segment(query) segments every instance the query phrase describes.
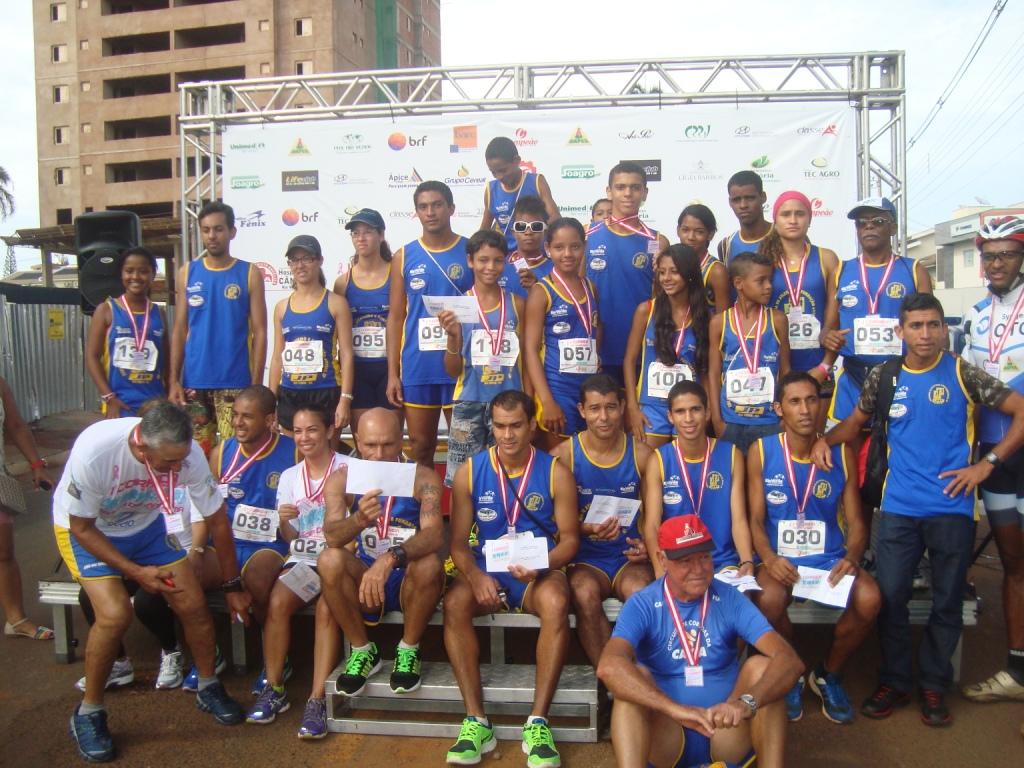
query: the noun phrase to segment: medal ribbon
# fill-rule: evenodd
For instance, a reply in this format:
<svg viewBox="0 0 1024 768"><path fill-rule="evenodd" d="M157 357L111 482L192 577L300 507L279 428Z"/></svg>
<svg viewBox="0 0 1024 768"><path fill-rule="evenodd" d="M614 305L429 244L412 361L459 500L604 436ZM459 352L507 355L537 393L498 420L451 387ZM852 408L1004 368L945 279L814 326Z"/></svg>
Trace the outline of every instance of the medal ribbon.
<svg viewBox="0 0 1024 768"><path fill-rule="evenodd" d="M311 484L309 476L309 468L308 459L304 460L302 465L301 474L306 498L315 503L322 500L324 489L327 479L334 470L337 456L332 456L331 462L323 476L314 489Z"/></svg>
<svg viewBox="0 0 1024 768"><path fill-rule="evenodd" d="M783 265L781 271L786 284L790 299L790 304L792 309L798 309L802 310L802 288L805 278L806 269L809 258L810 249L809 248L802 258L800 264L797 279L795 287L791 280L788 263Z"/></svg>
<svg viewBox="0 0 1024 768"><path fill-rule="evenodd" d="M686 333L686 329L690 321L690 308L688 307L680 330L679 330L675 344L675 354L678 361L683 345Z"/></svg>
<svg viewBox="0 0 1024 768"><path fill-rule="evenodd" d="M151 301L147 296L144 314L145 318L140 335L138 324L135 318L135 314L131 309L124 295L118 299L127 313L131 326L136 350L140 352L143 350L150 325L151 313Z"/></svg>
<svg viewBox="0 0 1024 768"><path fill-rule="evenodd" d="M581 281L585 295L585 300L587 311L585 312L566 283L554 269L550 275L557 281L559 285L572 302L582 323L583 323L588 338L593 338L592 326L590 320L591 296L585 279L581 278Z"/></svg>
<svg viewBox="0 0 1024 768"><path fill-rule="evenodd" d="M521 512L519 500L523 495L532 472L536 453L536 449L531 447L529 458L520 480L516 495L509 514L508 489L506 485L506 478L499 473L499 489L508 526L510 532L514 532L518 518ZM495 447L493 456L495 464L499 464L497 450ZM511 486L511 477L507 477L507 483Z"/></svg>
<svg viewBox="0 0 1024 768"><path fill-rule="evenodd" d="M165 515L172 517L175 513L173 502L175 486L175 474L172 470L167 472L168 486L166 494L162 488L157 475L148 459L144 455L143 459L148 475L162 507ZM133 439L136 445L140 447L142 445L138 426L133 433Z"/></svg>
<svg viewBox="0 0 1024 768"><path fill-rule="evenodd" d="M663 582L664 597L679 639L680 647L689 666L700 666L699 659L700 640L709 606L709 590L705 592L701 603L699 624L695 639L691 644L675 603L669 589L667 578Z"/></svg>
<svg viewBox="0 0 1024 768"><path fill-rule="evenodd" d="M678 439L673 444L680 468L680 472L693 509L695 514L700 518L704 493L709 470L711 446L711 441L708 437L705 453L702 461L699 493L695 496L682 451Z"/></svg>
<svg viewBox="0 0 1024 768"><path fill-rule="evenodd" d="M814 482L817 469L815 463L811 463L805 488L801 496L796 480L795 471L787 436L784 432L782 439L786 472L797 503L797 512L799 521L803 521L805 517L805 511Z"/></svg>
<svg viewBox="0 0 1024 768"><path fill-rule="evenodd" d="M225 473L220 477L220 484L229 483L234 479L246 471L252 464L256 462L262 453L264 452L274 439L274 435L272 432L262 446L240 466L238 465L242 456L242 447L240 443L229 466Z"/></svg>
<svg viewBox="0 0 1024 768"><path fill-rule="evenodd" d="M468 291L476 300L480 320L488 334L491 346L493 356L497 357L500 352L505 331L506 317L506 304L505 291L500 289L500 302L499 325L496 333L492 331L485 312L479 298L474 289Z"/></svg>
<svg viewBox="0 0 1024 768"><path fill-rule="evenodd" d="M862 287L867 298L869 314L874 315L879 314L877 309L881 294L887 284L890 275L896 260L895 254L890 257L890 260L882 276L878 289L873 296L870 291L867 273L863 255L858 257Z"/></svg>
<svg viewBox="0 0 1024 768"><path fill-rule="evenodd" d="M640 220L638 214L617 219L610 216L606 221L606 224L619 226L635 234L643 236L650 240L655 240L656 236L652 230ZM627 222L635 221L639 227L638 229Z"/></svg>
<svg viewBox="0 0 1024 768"><path fill-rule="evenodd" d="M755 329L756 339L755 337L753 355L749 352L746 339L747 334L743 328L737 305L734 305L732 309L734 323L737 333L740 351L744 359L746 367L751 374L757 374L760 357L761 344L764 332L764 305L760 306Z"/></svg>
<svg viewBox="0 0 1024 768"><path fill-rule="evenodd" d="M388 535L395 497L391 496L386 499L383 507L383 511L376 523L377 530L379 539L386 539Z"/></svg>

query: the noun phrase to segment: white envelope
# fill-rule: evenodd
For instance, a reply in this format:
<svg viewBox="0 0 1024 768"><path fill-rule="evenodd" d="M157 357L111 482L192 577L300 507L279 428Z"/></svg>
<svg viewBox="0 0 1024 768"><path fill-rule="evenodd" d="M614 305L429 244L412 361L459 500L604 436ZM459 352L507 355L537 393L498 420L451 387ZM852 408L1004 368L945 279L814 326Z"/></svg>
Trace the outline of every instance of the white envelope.
<svg viewBox="0 0 1024 768"><path fill-rule="evenodd" d="M283 573L278 580L286 586L302 600L307 603L317 597L321 590L321 584L319 576L314 570L301 561Z"/></svg>
<svg viewBox="0 0 1024 768"><path fill-rule="evenodd" d="M353 494L362 494L374 489L381 489L383 496L413 497L416 471L416 463L409 462L372 461L350 458L348 462L348 474L345 492Z"/></svg>
<svg viewBox="0 0 1024 768"><path fill-rule="evenodd" d="M751 575L740 575L739 570L727 569L715 574L715 579L732 586L742 593L748 591L760 591L761 587L758 584L755 576Z"/></svg>
<svg viewBox="0 0 1024 768"><path fill-rule="evenodd" d="M436 317L444 310L450 310L454 312L461 323L471 323L479 321L477 299L472 296L423 296L424 307L430 315Z"/></svg>
<svg viewBox="0 0 1024 768"><path fill-rule="evenodd" d="M487 572L496 573L507 573L509 566L517 564L529 570L542 570L549 567L548 550L548 543L546 537L516 537L485 541L485 568Z"/></svg>
<svg viewBox="0 0 1024 768"><path fill-rule="evenodd" d="M854 575L845 575L834 588L828 584L829 571L805 566L798 566L800 579L791 591L794 596L813 600L820 603L841 608L846 608L848 602L849 594L854 582Z"/></svg>
<svg viewBox="0 0 1024 768"><path fill-rule="evenodd" d="M627 528L631 526L641 504L640 500L603 495L595 495L583 523L599 525L614 516L618 517L620 528Z"/></svg>

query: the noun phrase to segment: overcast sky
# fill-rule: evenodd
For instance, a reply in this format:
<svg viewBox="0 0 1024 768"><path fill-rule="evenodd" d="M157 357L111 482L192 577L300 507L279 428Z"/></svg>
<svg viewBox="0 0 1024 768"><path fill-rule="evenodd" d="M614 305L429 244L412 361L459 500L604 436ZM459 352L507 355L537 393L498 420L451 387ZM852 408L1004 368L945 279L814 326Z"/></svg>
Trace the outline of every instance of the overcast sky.
<svg viewBox="0 0 1024 768"><path fill-rule="evenodd" d="M993 7L994 0L868 0L855 3L820 0L694 3L687 0L655 0L559 2L551 0L441 0L443 64L453 65L787 53L810 53L902 49L907 51L908 137L912 136L949 81ZM1001 207L1024 198L1024 0L1010 0L996 26L962 82L922 140L908 154L910 231L932 226L961 204L976 204L975 197ZM4 109L0 111L0 164L11 174L17 207L15 214L0 224L0 233L38 225L33 45L30 1L5 2L5 19L0 31L0 80L6 84Z"/></svg>

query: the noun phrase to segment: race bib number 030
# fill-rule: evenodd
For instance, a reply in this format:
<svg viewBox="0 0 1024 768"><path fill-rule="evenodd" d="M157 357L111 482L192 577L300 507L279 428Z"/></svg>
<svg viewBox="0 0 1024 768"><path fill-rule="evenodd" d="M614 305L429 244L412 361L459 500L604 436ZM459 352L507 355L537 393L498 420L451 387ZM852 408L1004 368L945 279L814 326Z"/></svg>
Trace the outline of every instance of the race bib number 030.
<svg viewBox="0 0 1024 768"><path fill-rule="evenodd" d="M298 340L286 342L282 355L282 363L285 374L312 374L321 372L323 368L324 355L323 344L321 340Z"/></svg>
<svg viewBox="0 0 1024 768"><path fill-rule="evenodd" d="M771 402L774 396L775 383L772 370L765 366L760 367L756 373L751 373L745 366L737 369L727 370L725 383L727 399L735 404L744 405L753 405Z"/></svg>
<svg viewBox="0 0 1024 768"><path fill-rule="evenodd" d="M674 385L681 381L695 381L693 369L685 363L678 363L672 366L667 366L656 360L649 366L647 376L647 384L648 392L652 397L667 398L669 392Z"/></svg>
<svg viewBox="0 0 1024 768"><path fill-rule="evenodd" d="M158 357L158 349L151 340L146 340L141 350L136 348L135 340L131 337L117 337L114 342L113 357L112 364L117 368L122 370L151 372L156 370Z"/></svg>
<svg viewBox="0 0 1024 768"><path fill-rule="evenodd" d="M421 352L440 351L445 350L447 341L447 334L440 324L436 317L421 318L418 322L418 347Z"/></svg>
<svg viewBox="0 0 1024 768"><path fill-rule="evenodd" d="M816 520L783 520L778 523L778 538L776 550L781 557L796 558L824 554L826 526L824 521Z"/></svg>
<svg viewBox="0 0 1024 768"><path fill-rule="evenodd" d="M558 340L559 354L559 371L563 373L592 374L598 372L598 357L595 339L575 338L573 339L562 339Z"/></svg>
<svg viewBox="0 0 1024 768"><path fill-rule="evenodd" d="M854 350L856 355L873 356L899 356L902 352L902 340L896 335L897 319L872 315L854 319Z"/></svg>
<svg viewBox="0 0 1024 768"><path fill-rule="evenodd" d="M233 536L238 540L257 542L272 542L276 539L279 522L279 515L276 509L260 508L239 503L235 508L232 524Z"/></svg>
<svg viewBox="0 0 1024 768"><path fill-rule="evenodd" d="M365 327L354 328L352 333L353 351L355 357L366 359L386 359L386 328L378 326L363 326Z"/></svg>

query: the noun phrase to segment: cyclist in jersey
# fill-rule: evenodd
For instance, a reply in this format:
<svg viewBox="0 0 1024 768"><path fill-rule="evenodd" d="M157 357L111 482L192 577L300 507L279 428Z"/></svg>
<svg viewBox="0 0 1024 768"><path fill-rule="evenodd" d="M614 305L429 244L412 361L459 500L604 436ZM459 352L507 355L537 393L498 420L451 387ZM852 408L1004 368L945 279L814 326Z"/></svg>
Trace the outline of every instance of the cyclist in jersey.
<svg viewBox="0 0 1024 768"><path fill-rule="evenodd" d="M357 431L360 417L368 409L378 407L393 409L397 408L388 400L386 391L388 372L386 341L386 327L389 305L392 253L384 236L385 224L382 216L375 210L365 208L358 211L344 227L350 231L354 250L350 268L337 278L334 285L334 292L347 300L351 314L354 379L352 394L350 423L353 434Z"/></svg>
<svg viewBox="0 0 1024 768"><path fill-rule="evenodd" d="M393 693L412 693L420 687L421 671L419 644L442 593L445 574L438 553L446 540L440 506L441 486L436 471L417 465L411 497L384 497L379 490L371 490L360 496L345 496L345 478L338 473L329 480L325 492L326 503L325 532L327 547L318 559L318 568L324 587L324 601L335 636L339 628L351 645L351 653L337 678L334 688L343 695L356 696L363 692L368 679L381 668L381 652L368 636L367 626L376 626L386 612L400 611L405 615L402 636L395 650L389 685ZM396 414L381 408L368 411L356 440L361 458L373 462L403 462L401 425ZM314 676L313 698L321 700L316 712L323 714L324 678ZM300 731L310 730L310 703ZM324 668L330 672L337 660L334 656ZM323 735L327 731L321 726L312 730ZM319 646L313 650L315 659L321 655Z"/></svg>
<svg viewBox="0 0 1024 768"><path fill-rule="evenodd" d="M790 369L786 315L769 307L773 266L769 257L757 251L745 251L733 258L729 268L738 299L727 313L715 315L711 320L709 334L711 338L709 357L708 390L716 436L735 444L743 453L756 438L778 432L778 419L771 407L777 380Z"/></svg>
<svg viewBox="0 0 1024 768"><path fill-rule="evenodd" d="M526 306L525 347L522 351L537 404L537 424L541 431L539 444L549 449L584 427L576 407L580 385L591 375L598 372L600 365L598 353L601 331L596 290L588 279L580 276L585 240L583 226L574 219L561 218L550 223L546 236L549 254L554 267L552 273L532 287Z"/></svg>
<svg viewBox="0 0 1024 768"><path fill-rule="evenodd" d="M290 240L285 256L294 278L294 292L276 305L273 313L274 347L270 367L270 386L278 396L278 420L283 434L291 435L293 414L300 405L309 405L333 415L335 428L339 430L348 425L350 419L354 373L354 361L351 326L352 316L346 299L327 290L322 268L323 257L319 240L309 235L300 235Z"/></svg>
<svg viewBox="0 0 1024 768"><path fill-rule="evenodd" d="M834 586L847 576L854 577L847 604L834 628L832 644L823 661L811 670L809 685L822 702L822 712L829 721L842 724L853 723L854 711L840 677L841 670L874 626L882 602L876 581L857 566L868 544L868 530L861 507L854 454L850 445L832 447L832 469L821 472L810 460L810 451L818 432L818 413L824 405L819 396L819 382L806 372L793 370L780 379L774 408L782 420L783 432L757 440L747 455L747 482L750 525L755 548L763 564L757 573L761 590L749 594L776 630L792 644L795 630L787 615L793 588L801 579L800 566L827 571L827 584ZM803 675L786 696L787 718L794 722L802 718Z"/></svg>
<svg viewBox="0 0 1024 768"><path fill-rule="evenodd" d="M496 229L506 238L508 250L513 251L516 245L511 227L514 208L520 198L527 196L536 196L542 200L549 219L559 218L559 210L553 199L549 185L543 174L523 169L518 150L513 141L506 137L494 137L485 148L485 161L494 179L484 188L484 212L479 229Z"/></svg>
<svg viewBox="0 0 1024 768"><path fill-rule="evenodd" d="M556 767L561 763L546 717L560 677L568 647L569 588L563 569L571 561L579 546L576 491L570 471L550 455L530 446L535 426L533 401L522 391L506 390L491 401L491 417L496 446L469 459L458 471L452 488L451 555L459 573L446 592L444 603L444 643L467 710L458 738L446 756L451 764L474 764L497 745L493 727L485 714L479 664L479 643L472 624L474 616L505 610L525 611L539 616L534 695L531 714L523 728L523 749L532 768ZM525 559L515 548L518 541L532 557ZM546 569L538 564L538 557L547 562Z"/></svg>
<svg viewBox="0 0 1024 768"><path fill-rule="evenodd" d="M612 212L606 220L593 224L586 234L585 276L592 281L602 301L602 311L610 318L622 319L631 317L637 306L652 297L654 286L654 258L668 247L668 240L639 219L640 209L649 194L645 169L634 161L619 162L611 169L606 193L612 202ZM629 330L627 322L608 323L600 344L602 371L611 375L624 386L622 366Z"/></svg>
<svg viewBox="0 0 1024 768"><path fill-rule="evenodd" d="M169 340L165 310L151 301L150 294L157 271L157 260L148 249L140 246L127 249L118 257L117 270L121 277L124 293L116 298L109 298L97 307L90 324L86 350L86 368L100 395L105 417L134 416L144 401L166 395Z"/></svg>
<svg viewBox="0 0 1024 768"><path fill-rule="evenodd" d="M624 405L622 391L611 377L598 373L583 384L578 406L587 428L556 447L551 454L571 469L576 485L580 527L580 547L568 571L578 637L589 660L595 667L611 634L611 626L604 612L602 602L611 596L623 602L653 580L648 553L638 528L643 514L640 503L644 469L651 454L650 448L623 431ZM594 505L604 509L601 520L587 520Z"/></svg>
<svg viewBox="0 0 1024 768"><path fill-rule="evenodd" d="M794 651L749 601L734 588L715 580L711 552L716 546L706 526L696 515L684 515L664 522L658 532L656 556L665 575L634 595L623 607L598 666L598 676L614 697L611 727L613 745L618 765L697 766L745 766L756 763L764 768L780 768L785 764L786 724L781 698L799 675L802 665ZM740 663L738 644L741 639L759 651Z"/></svg>
<svg viewBox="0 0 1024 768"><path fill-rule="evenodd" d="M698 253L686 245L674 245L659 255L656 264L658 289L654 298L636 308L622 368L629 386L625 389L629 427L636 439L656 448L671 439L672 427L668 419L667 394L677 382L683 380L705 382L707 377L709 316L699 269Z"/></svg>
<svg viewBox="0 0 1024 768"><path fill-rule="evenodd" d="M423 300L425 296L461 296L472 286L472 275L467 266L465 250L467 239L452 232L451 221L455 208L451 189L440 181L424 181L414 191L415 210L422 227L422 237L407 244L394 255L390 290L386 340L388 363L387 397L395 407L403 407L410 440L410 458L425 466L433 466L440 412L444 409L449 420L455 382L445 370L443 361L447 338L437 319L428 313Z"/></svg>
<svg viewBox="0 0 1024 768"><path fill-rule="evenodd" d="M267 315L262 274L253 264L231 257L230 244L236 233L233 208L219 201L212 201L199 210L198 221L206 256L181 266L177 275L176 297L169 370L169 399L187 408L192 417L197 440L208 455L220 433L221 438L231 437L231 403L242 388L263 382L267 345Z"/></svg>
<svg viewBox="0 0 1024 768"><path fill-rule="evenodd" d="M306 605L319 599L320 581L316 571L317 556L326 548L323 528L325 511L324 489L327 478L345 464L346 457L331 450L331 440L334 429L333 420L328 413L304 404L294 414L295 441L303 460L281 473L277 491L277 502L280 532L289 545L290 553L271 591L263 631L263 648L266 682L246 716L248 723L269 724L290 707L284 685L291 673L287 660L292 616ZM324 655L314 658L314 677L326 678L340 652L340 640L334 628L326 620L326 613L317 606L316 632L321 638Z"/></svg>
<svg viewBox="0 0 1024 768"><path fill-rule="evenodd" d="M515 247L507 257L503 273L498 282L500 286L525 300L531 287L540 279L550 274L553 266L544 249L544 233L549 218L543 200L535 196L524 196L519 199L512 214L512 231L515 241Z"/></svg>
<svg viewBox="0 0 1024 768"><path fill-rule="evenodd" d="M690 204L682 210L677 221L677 234L681 244L691 247L700 255L700 272L706 291L707 304L711 313L725 312L732 303L732 289L726 265L710 253L710 244L717 231L717 222L711 210L703 204Z"/></svg>
<svg viewBox="0 0 1024 768"><path fill-rule="evenodd" d="M758 250L761 242L772 231L772 224L764 218L764 206L768 198L764 191L762 178L754 171L745 170L736 173L728 180L727 187L729 204L741 228L718 243L718 258L728 266L734 257L740 253Z"/></svg>
<svg viewBox="0 0 1024 768"><path fill-rule="evenodd" d="M965 323L967 342L962 355L967 361L988 371L1019 393L1024 391L1024 293L1024 217L1002 216L991 219L983 225L976 239L989 293L968 313ZM1003 608L1009 652L1006 668L985 681L964 687L963 695L973 701L1024 700L1024 452L1019 450L1006 458L981 485L981 495L1003 568ZM1012 420L995 410L983 408L979 422L979 453L986 456L1005 434Z"/></svg>
<svg viewBox="0 0 1024 768"><path fill-rule="evenodd" d="M677 435L672 442L662 446L650 456L644 474L644 507L643 534L648 551L656 551L659 527L665 520L682 515L696 514L708 528L715 542L712 558L716 573L728 569L737 570L742 577L754 574L753 551L746 509L744 456L733 444L706 436L710 415L707 392L695 382L681 381L672 388L667 399L668 417ZM660 561L655 559L653 563L656 577L663 576Z"/></svg>
<svg viewBox="0 0 1024 768"><path fill-rule="evenodd" d="M606 198L600 198L591 206L591 225L606 220L611 213L612 207L611 199Z"/></svg>
<svg viewBox="0 0 1024 768"><path fill-rule="evenodd" d="M456 471L469 457L478 453L491 444L491 432L488 420L488 405L495 395L506 389L524 389L521 358L523 299L500 287L498 283L506 257L505 240L495 230L480 230L472 236L467 245L468 262L474 276L474 284L469 293L475 298L477 313L475 322L460 322L455 312L445 309L437 317L447 334L445 370L456 379L456 384L448 445L445 484L450 487Z"/></svg>

